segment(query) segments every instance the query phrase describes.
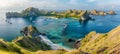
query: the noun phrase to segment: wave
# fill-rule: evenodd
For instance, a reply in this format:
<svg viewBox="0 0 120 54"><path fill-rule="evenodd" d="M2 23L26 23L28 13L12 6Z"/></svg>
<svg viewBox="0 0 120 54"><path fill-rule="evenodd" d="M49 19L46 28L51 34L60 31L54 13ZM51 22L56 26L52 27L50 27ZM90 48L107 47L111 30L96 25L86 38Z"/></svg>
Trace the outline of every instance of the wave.
<svg viewBox="0 0 120 54"><path fill-rule="evenodd" d="M64 49L68 51L72 50L64 46L57 44L54 43L45 36L40 35L38 36L42 39L40 40L44 42L49 45L50 45L53 50L62 49Z"/></svg>

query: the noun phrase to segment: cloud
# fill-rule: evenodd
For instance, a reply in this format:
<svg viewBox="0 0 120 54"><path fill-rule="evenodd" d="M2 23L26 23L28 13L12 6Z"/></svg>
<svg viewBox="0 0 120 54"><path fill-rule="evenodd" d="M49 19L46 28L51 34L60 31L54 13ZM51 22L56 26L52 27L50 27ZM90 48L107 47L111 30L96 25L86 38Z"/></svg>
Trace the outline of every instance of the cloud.
<svg viewBox="0 0 120 54"><path fill-rule="evenodd" d="M20 1L16 0L9 0L11 1L7 0L0 0L0 7L7 7L15 5L23 4L27 2L29 1L27 0L18 0Z"/></svg>
<svg viewBox="0 0 120 54"><path fill-rule="evenodd" d="M97 0L95 0L86 0L89 2L93 2Z"/></svg>
<svg viewBox="0 0 120 54"><path fill-rule="evenodd" d="M21 10L22 8L22 10L28 7L32 7L30 6L35 7L42 9L42 8L45 9L43 8L48 9L61 9L59 8L64 9L70 8L68 9L72 8L74 9L75 8L86 8L84 9L90 8L94 8L92 7L97 8L101 8L101 6L105 6L109 7L115 5L113 6L120 6L120 5L119 5L120 1L117 1L117 2L114 0L0 0L0 11L1 9L16 10Z"/></svg>
<svg viewBox="0 0 120 54"><path fill-rule="evenodd" d="M34 7L43 8L48 8L46 7L51 8L49 7L53 8L51 7L56 7L55 2L56 4L58 3L54 0L53 1L49 0L9 0L11 1L5 0L0 0L0 9L23 9L28 7L32 7L30 6Z"/></svg>

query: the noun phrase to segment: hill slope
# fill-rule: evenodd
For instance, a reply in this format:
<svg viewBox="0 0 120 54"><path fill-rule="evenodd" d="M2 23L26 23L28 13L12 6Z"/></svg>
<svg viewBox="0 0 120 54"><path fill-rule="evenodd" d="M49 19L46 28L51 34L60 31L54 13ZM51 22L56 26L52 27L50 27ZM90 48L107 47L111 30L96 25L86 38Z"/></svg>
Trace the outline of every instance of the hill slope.
<svg viewBox="0 0 120 54"><path fill-rule="evenodd" d="M107 33L96 33L95 31L91 32L82 39L76 42L75 46L79 47L77 48L79 49L70 50L72 51L67 51L63 49L55 50L48 50L50 49L49 46L44 43L41 42L39 37L35 36L31 36L27 35L29 36L24 35L26 36L21 36L11 42L7 42L1 39L0 42L0 53L7 54L7 53L10 54L18 54L16 53L23 54L119 54L120 52L120 26L118 26L118 27L114 29ZM35 30L33 29L32 29L30 33L31 35L32 30L35 32Z"/></svg>
<svg viewBox="0 0 120 54"><path fill-rule="evenodd" d="M101 54L116 54L120 53L120 26L118 26L118 27L105 34L93 32L90 32L85 38L81 40L79 44L80 44L80 46L79 50L83 51L84 52L90 53Z"/></svg>

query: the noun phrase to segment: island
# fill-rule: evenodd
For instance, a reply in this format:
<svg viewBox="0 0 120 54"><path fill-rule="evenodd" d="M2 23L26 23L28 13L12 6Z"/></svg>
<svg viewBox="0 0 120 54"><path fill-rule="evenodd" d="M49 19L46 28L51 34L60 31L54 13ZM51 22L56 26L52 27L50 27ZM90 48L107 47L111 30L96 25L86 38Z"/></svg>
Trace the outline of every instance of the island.
<svg viewBox="0 0 120 54"><path fill-rule="evenodd" d="M82 20L83 21L93 19L89 16L90 14L90 12L85 10L86 11L80 10L74 10L76 9L72 10L68 10L59 12L55 11L39 10L38 8L30 7L20 12L7 12L6 14L6 18L32 18L30 17L35 18L36 18L40 16L51 16L57 18L76 18L80 20L81 21Z"/></svg>
<svg viewBox="0 0 120 54"><path fill-rule="evenodd" d="M24 10L19 13L20 12L7 12L6 14L6 18L15 18L19 17L26 18L31 18L29 17L35 18L41 16L49 16L50 13L48 11L42 10L37 9L39 8L30 7Z"/></svg>
<svg viewBox="0 0 120 54"><path fill-rule="evenodd" d="M81 22L85 22L89 20L96 20L89 16L91 15L95 15L96 16L100 15L101 16L112 15L116 15L116 12L111 10L112 11L107 12L103 11L91 10L93 11L83 10L77 10L73 9L72 11L72 9L60 11L58 12L59 11L54 11L40 10L38 8L31 7L27 8L26 9L21 11L22 12L7 12L6 14L6 18L36 18L40 16L46 16L56 18L60 19L58 18L73 18L77 19Z"/></svg>
<svg viewBox="0 0 120 54"><path fill-rule="evenodd" d="M95 16L99 15L101 16L112 15L116 15L116 12L112 10L111 10L108 12L102 11L92 10L90 13L90 15L97 15Z"/></svg>

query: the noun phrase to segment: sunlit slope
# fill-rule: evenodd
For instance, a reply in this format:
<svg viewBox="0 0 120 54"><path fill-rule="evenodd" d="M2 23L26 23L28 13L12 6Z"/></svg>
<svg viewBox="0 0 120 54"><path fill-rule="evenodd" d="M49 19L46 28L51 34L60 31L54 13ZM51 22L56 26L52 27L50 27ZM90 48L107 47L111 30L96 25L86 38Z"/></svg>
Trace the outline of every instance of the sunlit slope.
<svg viewBox="0 0 120 54"><path fill-rule="evenodd" d="M95 31L91 32L87 35L86 34L85 38L81 39L78 46L79 46L78 49L74 49L70 51L67 51L63 49L53 50L49 50L50 48L42 43L42 42L37 41L41 39L37 37L27 36L21 36L17 38L11 42L7 42L2 39L0 39L0 53L5 54L119 54L120 52L120 26L118 26L118 27L114 29L107 33L96 33ZM42 46L43 48L40 47Z"/></svg>
<svg viewBox="0 0 120 54"><path fill-rule="evenodd" d="M85 38L81 40L80 45L79 51L80 50L84 52L91 53L99 54L99 53L103 54L107 54L114 53L115 54L120 53L120 26L118 26L118 27L105 34L93 32L90 32L88 35L87 34Z"/></svg>

